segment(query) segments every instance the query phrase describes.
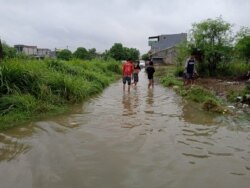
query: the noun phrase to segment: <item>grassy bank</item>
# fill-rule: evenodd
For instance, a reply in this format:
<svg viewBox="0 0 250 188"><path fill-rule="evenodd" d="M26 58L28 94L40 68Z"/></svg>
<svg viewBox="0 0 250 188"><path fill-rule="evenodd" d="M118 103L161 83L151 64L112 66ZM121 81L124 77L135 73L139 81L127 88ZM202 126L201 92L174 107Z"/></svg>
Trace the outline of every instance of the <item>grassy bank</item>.
<svg viewBox="0 0 250 188"><path fill-rule="evenodd" d="M40 61L38 60L9 60L0 64L0 130L2 130L16 125L28 120L50 114L59 113L65 111L69 105L80 102L92 95L99 93L120 75L121 71L121 68L118 62L97 60L88 61L74 60L69 61L47 60Z"/></svg>
<svg viewBox="0 0 250 188"><path fill-rule="evenodd" d="M218 98L210 91L202 87L196 85L190 86L184 86L183 84L183 80L180 78L176 77L176 74L178 74L178 71L174 65L170 65L168 66L161 66L157 68L156 75L159 79L162 85L166 87L173 87L174 90L183 97L188 100L190 100L198 103L201 104L203 109L205 110L214 112L219 113L224 113L229 111L223 106L223 102Z"/></svg>

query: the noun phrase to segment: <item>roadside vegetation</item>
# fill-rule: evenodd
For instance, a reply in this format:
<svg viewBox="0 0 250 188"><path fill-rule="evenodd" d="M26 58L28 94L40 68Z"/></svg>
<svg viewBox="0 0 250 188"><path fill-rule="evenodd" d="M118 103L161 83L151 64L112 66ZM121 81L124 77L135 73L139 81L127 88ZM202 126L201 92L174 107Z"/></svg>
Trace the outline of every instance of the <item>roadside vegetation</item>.
<svg viewBox="0 0 250 188"><path fill-rule="evenodd" d="M201 104L201 107L205 110L218 113L230 113L229 109L228 109L223 105L223 101L217 97L215 96L213 92L206 89L197 85L188 86L184 86L182 78L178 77L178 75L176 75L176 66L172 65L168 65L170 66L161 67L156 71L156 75L158 78L161 84L166 87L171 87L180 95L184 98Z"/></svg>
<svg viewBox="0 0 250 188"><path fill-rule="evenodd" d="M84 61L75 59L70 61L54 60L49 59L47 60L10 59L2 62L0 66L0 129L5 129L32 118L40 117L45 114L52 113L59 113L65 111L68 105L80 102L89 97L100 92L120 75L121 69L120 65L117 61L113 60L106 61L102 60L98 60Z"/></svg>
<svg viewBox="0 0 250 188"><path fill-rule="evenodd" d="M246 83L245 89L240 90L233 90L227 93L225 97L227 97L227 102L242 102L250 104L250 89L248 83L250 76L250 28L243 27L234 35L232 31L232 24L228 23L220 17L215 19L208 19L198 23L194 23L188 35L188 40L183 42L176 47L177 51L176 58L173 67L168 66L166 70L159 73L161 83L166 86L172 86L184 97L202 104L204 109L223 113L228 110L223 107L223 103L222 99L217 97L216 94L211 91L197 85L184 87L181 79L184 73L184 65L186 60L189 56L192 53L196 54L196 59L197 61L196 68L200 78L214 78L224 80L237 81Z"/></svg>
<svg viewBox="0 0 250 188"><path fill-rule="evenodd" d="M188 37L188 40L184 42L177 46L177 52L176 63L177 67L181 66L182 70L185 61L189 54L194 53L196 54L196 58L198 62L197 67L198 73L204 77L218 77L216 76L237 77L244 76L244 74L248 72L250 67L250 29L243 27L234 36L232 30L232 24L225 22L221 17L216 19L208 19L199 23L193 24Z"/></svg>
<svg viewBox="0 0 250 188"><path fill-rule="evenodd" d="M134 60L138 60L140 54L138 49L125 47L120 43L116 43L108 50L103 53L98 53L95 48L89 49L82 47L77 48L73 53L68 49L56 50L56 58L47 58L40 60L35 59L35 57L29 56L22 53L18 53L16 49L3 42L3 44L0 39L0 130L9 128L27 121L52 114L56 114L64 112L68 110L70 105L81 102L89 97L99 93L112 82L120 78L121 72L121 66L120 61L130 58Z"/></svg>

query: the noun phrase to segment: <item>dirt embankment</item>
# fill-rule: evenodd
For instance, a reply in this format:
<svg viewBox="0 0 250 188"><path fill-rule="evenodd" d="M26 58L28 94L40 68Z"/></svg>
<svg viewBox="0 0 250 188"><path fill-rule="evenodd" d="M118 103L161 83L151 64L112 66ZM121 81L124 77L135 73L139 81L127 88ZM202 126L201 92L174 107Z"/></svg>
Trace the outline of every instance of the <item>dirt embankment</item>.
<svg viewBox="0 0 250 188"><path fill-rule="evenodd" d="M235 81L222 79L212 78L198 78L195 82L195 84L199 85L209 90L214 92L217 95L222 97L226 97L230 92L241 92L245 89L246 83L245 85L246 81Z"/></svg>

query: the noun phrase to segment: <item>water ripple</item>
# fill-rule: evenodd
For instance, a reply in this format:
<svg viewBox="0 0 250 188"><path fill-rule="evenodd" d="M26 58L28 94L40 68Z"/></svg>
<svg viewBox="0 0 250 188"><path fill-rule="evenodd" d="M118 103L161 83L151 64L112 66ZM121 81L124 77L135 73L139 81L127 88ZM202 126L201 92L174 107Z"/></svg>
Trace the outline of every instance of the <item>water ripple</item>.
<svg viewBox="0 0 250 188"><path fill-rule="evenodd" d="M228 153L218 152L214 152L208 151L208 154L216 156L226 156L224 157L229 156L233 156L233 153Z"/></svg>
<svg viewBox="0 0 250 188"><path fill-rule="evenodd" d="M211 156L207 155L198 154L186 153L181 153L185 156L199 158L203 158L201 159L205 158L209 158Z"/></svg>

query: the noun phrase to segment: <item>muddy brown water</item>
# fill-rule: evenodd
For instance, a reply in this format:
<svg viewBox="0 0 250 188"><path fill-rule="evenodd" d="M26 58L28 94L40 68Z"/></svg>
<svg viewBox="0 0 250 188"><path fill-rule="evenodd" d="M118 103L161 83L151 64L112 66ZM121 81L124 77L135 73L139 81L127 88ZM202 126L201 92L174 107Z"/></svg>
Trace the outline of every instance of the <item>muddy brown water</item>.
<svg viewBox="0 0 250 188"><path fill-rule="evenodd" d="M136 89L132 88L130 93L122 91L121 81L113 84L102 93L79 106L70 114L60 116L22 126L0 133L0 188L7 188L146 188L209 188L213 187L228 188L250 188L250 136L249 119L240 119L217 116L204 112L195 104L185 102L171 90L156 84L154 89L147 90L147 79L142 70L140 74L140 81Z"/></svg>

